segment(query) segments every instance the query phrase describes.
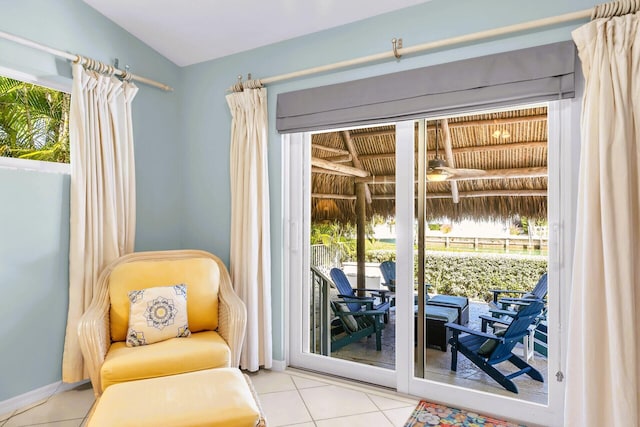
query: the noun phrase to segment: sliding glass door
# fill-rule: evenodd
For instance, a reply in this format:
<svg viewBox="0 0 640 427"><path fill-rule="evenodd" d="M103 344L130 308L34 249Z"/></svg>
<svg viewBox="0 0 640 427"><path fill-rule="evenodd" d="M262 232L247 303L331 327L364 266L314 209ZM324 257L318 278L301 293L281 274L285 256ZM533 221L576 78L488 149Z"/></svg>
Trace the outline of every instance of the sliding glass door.
<svg viewBox="0 0 640 427"><path fill-rule="evenodd" d="M400 392L514 419L528 420L547 425L560 424L563 400L563 321L568 289L574 208L571 198L577 161L570 124L571 102L561 102L455 116L411 120L383 126L314 133L294 134L283 137L286 262L289 315L289 365L395 388ZM543 373L544 381L538 382L525 375L514 379L521 393L509 391L459 353L456 371L452 370L451 329L444 326L448 322L478 330L483 328L481 316L493 316L489 309L495 287L510 287L509 277L518 277L521 291L530 291L545 271L549 276L544 312L531 325L529 335L514 346L514 353ZM379 314L381 345L377 346L375 317L359 324L358 314L349 320L343 293L335 284L344 277L356 295L368 297L385 312ZM392 289L379 268L384 261L392 262L395 275Z"/></svg>

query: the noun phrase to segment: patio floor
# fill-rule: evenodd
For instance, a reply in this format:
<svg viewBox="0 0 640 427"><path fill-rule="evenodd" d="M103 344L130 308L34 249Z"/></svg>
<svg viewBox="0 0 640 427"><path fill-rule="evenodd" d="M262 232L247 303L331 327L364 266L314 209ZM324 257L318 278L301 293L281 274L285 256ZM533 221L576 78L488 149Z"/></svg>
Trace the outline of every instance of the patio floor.
<svg viewBox="0 0 640 427"><path fill-rule="evenodd" d="M427 348L426 355L427 361L425 375L427 379L464 387L471 389L489 392L543 404L547 404L548 391L547 386L548 373L546 357L536 353L529 363L541 372L545 379L544 383L538 382L525 375L520 376L514 379L519 391L517 395L506 390L472 363L459 352L457 372L450 371L451 351L443 352L437 349ZM350 344L332 353L332 357L343 359L390 369L395 369L395 312L392 311L389 322L382 333L382 351L375 351L375 338L365 338L358 342ZM479 314L488 314L488 306L483 302L470 302L469 328L480 330ZM496 366L503 372L516 372L516 368L508 362L504 362ZM514 351L522 355L523 347L520 343Z"/></svg>

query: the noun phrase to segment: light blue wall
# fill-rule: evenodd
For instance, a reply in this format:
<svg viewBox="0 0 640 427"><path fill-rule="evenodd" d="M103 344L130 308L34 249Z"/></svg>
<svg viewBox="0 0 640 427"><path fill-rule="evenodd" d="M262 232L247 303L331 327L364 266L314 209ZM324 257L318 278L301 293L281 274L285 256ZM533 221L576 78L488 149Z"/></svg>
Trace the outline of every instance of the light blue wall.
<svg viewBox="0 0 640 427"><path fill-rule="evenodd" d="M46 173L0 169L0 337L0 402L7 399L60 380L68 294L69 176ZM80 0L0 0L0 29L69 52L83 54L108 63L118 56L121 65L129 64L132 72L176 87L176 93L169 93L141 84L134 105L134 128L137 181L137 221L136 250L175 248L182 247L182 151L186 141L182 136L178 119L179 79L182 70L100 15ZM70 66L66 61L10 42L0 40L0 66L31 74L44 81L71 89Z"/></svg>
<svg viewBox="0 0 640 427"><path fill-rule="evenodd" d="M181 113L187 142L185 172L185 216L184 245L212 250L228 262L230 217L229 160L230 117L224 98L225 89L234 83L238 74L252 73L254 78L266 77L391 50L392 37L402 37L406 47L451 37L590 8L598 2L587 0L542 0L533 2L497 0L434 0L424 4L337 28L216 60L183 69L184 87ZM271 207L273 324L274 328L274 360L285 360L284 338L283 240L280 137L275 129L275 112L277 93L351 80L440 63L570 39L570 31L580 24L575 23L454 48L346 70L269 85L269 158Z"/></svg>
<svg viewBox="0 0 640 427"><path fill-rule="evenodd" d="M0 275L0 379L0 402L15 395L61 380L60 367L66 321L68 267L69 206L69 175L0 169Z"/></svg>

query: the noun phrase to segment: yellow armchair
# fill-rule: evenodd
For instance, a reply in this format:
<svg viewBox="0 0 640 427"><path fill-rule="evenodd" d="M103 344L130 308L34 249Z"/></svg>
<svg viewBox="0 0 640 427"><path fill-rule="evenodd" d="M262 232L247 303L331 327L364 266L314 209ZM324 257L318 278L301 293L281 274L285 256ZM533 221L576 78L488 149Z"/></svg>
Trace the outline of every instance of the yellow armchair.
<svg viewBox="0 0 640 427"><path fill-rule="evenodd" d="M123 256L106 267L98 279L93 300L78 324L79 343L95 394L99 396L109 386L117 383L222 367L238 367L246 326L246 310L244 304L233 290L227 269L219 258L205 251L191 250L174 250L170 251L140 252ZM187 284L187 314L191 336L186 338L176 338L138 347L128 347L125 343L129 319L129 291L178 284Z"/></svg>

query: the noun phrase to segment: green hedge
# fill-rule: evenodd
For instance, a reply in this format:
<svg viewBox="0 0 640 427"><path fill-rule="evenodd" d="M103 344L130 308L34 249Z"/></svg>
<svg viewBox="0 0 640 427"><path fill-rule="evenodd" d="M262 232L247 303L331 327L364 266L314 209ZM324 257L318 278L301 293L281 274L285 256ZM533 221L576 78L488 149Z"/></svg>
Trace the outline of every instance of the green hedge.
<svg viewBox="0 0 640 427"><path fill-rule="evenodd" d="M490 301L492 297L491 289L507 289L528 291L533 288L543 273L547 271L547 261L545 257L535 256L523 256L445 252L429 251L425 263L425 281L432 285L429 291L444 294L466 296L473 299ZM379 262L396 259L396 251L381 250L366 252L366 262ZM414 262L415 269L413 273L417 276L417 262Z"/></svg>
<svg viewBox="0 0 640 427"><path fill-rule="evenodd" d="M508 289L528 291L534 287L543 273L547 271L547 258L538 257L495 255L480 255L461 253L429 253L426 260L425 277L426 282L432 285L431 291L437 290L437 294L464 295L470 298L490 301L492 297L491 289Z"/></svg>
<svg viewBox="0 0 640 427"><path fill-rule="evenodd" d="M387 260L396 261L396 249L380 249L378 250L370 250L366 252L365 257L366 262L380 263Z"/></svg>

